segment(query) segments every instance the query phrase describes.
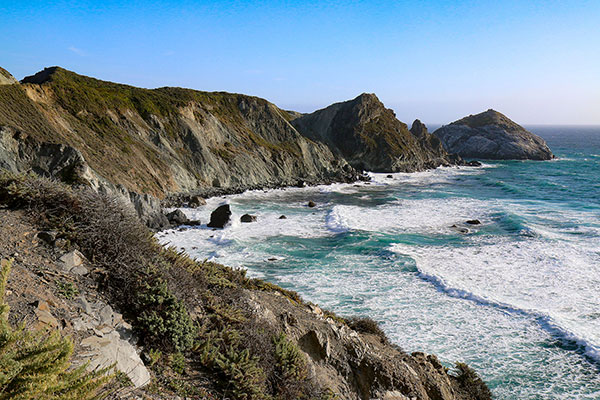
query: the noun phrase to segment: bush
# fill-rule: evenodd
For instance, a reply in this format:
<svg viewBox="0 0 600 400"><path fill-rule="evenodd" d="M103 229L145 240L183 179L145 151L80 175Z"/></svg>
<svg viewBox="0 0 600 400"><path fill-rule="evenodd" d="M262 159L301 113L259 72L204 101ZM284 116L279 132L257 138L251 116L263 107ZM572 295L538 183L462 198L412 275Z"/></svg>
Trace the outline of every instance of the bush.
<svg viewBox="0 0 600 400"><path fill-rule="evenodd" d="M93 399L108 381L113 377L107 374L109 369L102 369L87 374L85 364L75 369L71 369L70 359L73 351L73 343L68 339L63 337L56 331L48 335L40 332L28 332L24 328L12 329L8 323L9 306L4 302L4 296L8 274L11 267L11 262L2 260L0 275L0 400L9 399L21 399L25 400L44 399Z"/></svg>
<svg viewBox="0 0 600 400"><path fill-rule="evenodd" d="M170 293L165 282L160 279L150 284L145 284L143 289L138 294L138 301L137 308L143 310L136 319L135 329L140 335L144 343L155 345L160 344L162 347L180 352L188 349L192 346L197 330L183 303Z"/></svg>
<svg viewBox="0 0 600 400"><path fill-rule="evenodd" d="M380 338L382 343L390 343L385 333L379 326L377 322L372 319L368 317L351 317L346 319L347 325L352 329L360 333L372 334Z"/></svg>
<svg viewBox="0 0 600 400"><path fill-rule="evenodd" d="M464 363L458 362L456 366L458 372L456 378L463 389L468 393L471 398L478 400L491 400L492 398L491 392L487 386L474 370Z"/></svg>

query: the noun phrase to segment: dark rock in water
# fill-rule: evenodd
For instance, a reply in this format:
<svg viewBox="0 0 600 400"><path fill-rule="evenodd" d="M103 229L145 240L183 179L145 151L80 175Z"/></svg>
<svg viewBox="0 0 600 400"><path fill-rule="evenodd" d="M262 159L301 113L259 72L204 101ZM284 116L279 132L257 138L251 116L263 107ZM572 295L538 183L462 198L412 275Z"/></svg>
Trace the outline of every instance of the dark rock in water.
<svg viewBox="0 0 600 400"><path fill-rule="evenodd" d="M220 206L211 213L210 222L206 225L212 228L223 228L230 220L231 214L230 205L226 204Z"/></svg>
<svg viewBox="0 0 600 400"><path fill-rule="evenodd" d="M302 188L307 186L306 182L302 180L298 180L296 184L296 187L301 188Z"/></svg>
<svg viewBox="0 0 600 400"><path fill-rule="evenodd" d="M37 237L47 243L51 245L52 245L56 242L57 233L52 231L42 231L37 234Z"/></svg>
<svg viewBox="0 0 600 400"><path fill-rule="evenodd" d="M243 223L248 223L255 222L257 221L257 217L255 215L245 214L241 216L240 221Z"/></svg>
<svg viewBox="0 0 600 400"><path fill-rule="evenodd" d="M554 156L544 140L525 129L497 111L491 109L482 113L466 117L438 129L434 133L442 142L448 152L455 153L462 157L486 159L514 159L549 160Z"/></svg>
<svg viewBox="0 0 600 400"><path fill-rule="evenodd" d="M478 161L474 160L473 160L465 163L466 166L479 167L483 166L482 165L482 163Z"/></svg>
<svg viewBox="0 0 600 400"><path fill-rule="evenodd" d="M194 208L205 205L207 204L205 199L200 196L191 196L189 201L188 203L190 207Z"/></svg>
<svg viewBox="0 0 600 400"><path fill-rule="evenodd" d="M282 215L277 219L281 219L279 220L283 219L287 219L288 218L284 215Z"/></svg>
<svg viewBox="0 0 600 400"><path fill-rule="evenodd" d="M190 221L187 217L181 210L177 209L167 214L167 218L168 218L170 224L176 226L186 224Z"/></svg>
<svg viewBox="0 0 600 400"><path fill-rule="evenodd" d="M472 219L474 220L467 220L466 223L472 225L478 225L482 223L477 219Z"/></svg>
<svg viewBox="0 0 600 400"><path fill-rule="evenodd" d="M393 178L393 175L387 175L386 178Z"/></svg>
<svg viewBox="0 0 600 400"><path fill-rule="evenodd" d="M362 181L367 182L371 181L371 177L369 175L363 174L358 176L358 180Z"/></svg>
<svg viewBox="0 0 600 400"><path fill-rule="evenodd" d="M307 206L311 208L316 206L316 203L312 201L309 201L307 205Z"/></svg>
<svg viewBox="0 0 600 400"><path fill-rule="evenodd" d="M187 224L187 225L192 226L199 226L201 225L201 221L199 220L189 220Z"/></svg>

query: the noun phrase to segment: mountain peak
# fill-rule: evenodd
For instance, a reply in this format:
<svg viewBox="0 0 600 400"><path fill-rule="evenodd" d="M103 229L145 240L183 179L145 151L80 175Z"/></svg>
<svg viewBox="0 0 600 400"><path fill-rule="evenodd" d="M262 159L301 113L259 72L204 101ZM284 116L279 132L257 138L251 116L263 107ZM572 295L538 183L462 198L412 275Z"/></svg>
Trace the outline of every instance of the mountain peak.
<svg viewBox="0 0 600 400"><path fill-rule="evenodd" d="M69 71L57 66L51 66L53 67L48 67L41 71L40 71L33 75L25 77L20 83L24 83L41 84L52 80L54 75L58 73L65 73Z"/></svg>
<svg viewBox="0 0 600 400"><path fill-rule="evenodd" d="M498 125L502 126L522 129L518 124L513 121L503 114L495 110L490 108L488 110L475 115L470 115L451 123L452 124L460 125L464 125L468 126L472 128L477 128L489 125Z"/></svg>

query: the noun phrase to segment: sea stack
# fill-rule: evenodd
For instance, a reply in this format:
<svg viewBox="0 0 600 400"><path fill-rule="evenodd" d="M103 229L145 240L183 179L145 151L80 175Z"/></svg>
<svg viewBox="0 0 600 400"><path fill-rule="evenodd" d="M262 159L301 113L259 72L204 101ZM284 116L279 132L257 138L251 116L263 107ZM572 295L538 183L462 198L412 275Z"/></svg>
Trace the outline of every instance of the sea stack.
<svg viewBox="0 0 600 400"><path fill-rule="evenodd" d="M548 160L554 157L551 151L543 139L527 130L495 110L490 109L482 113L468 116L438 129L434 133L442 142L446 150L451 153L455 153L464 158L473 158L503 160L513 159L518 160Z"/></svg>

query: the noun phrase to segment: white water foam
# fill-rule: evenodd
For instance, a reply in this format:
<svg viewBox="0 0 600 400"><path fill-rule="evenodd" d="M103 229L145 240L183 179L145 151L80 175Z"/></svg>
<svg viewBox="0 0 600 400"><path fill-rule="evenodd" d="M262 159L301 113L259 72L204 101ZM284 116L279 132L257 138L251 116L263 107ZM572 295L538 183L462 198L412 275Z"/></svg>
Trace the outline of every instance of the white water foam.
<svg viewBox="0 0 600 400"><path fill-rule="evenodd" d="M391 247L391 251L408 255L414 259L421 276L449 295L500 308L510 312L520 312L532 317L551 333L576 342L584 348L587 355L600 362L600 318L597 292L600 285L600 272L596 267L600 262L600 247L589 244L590 251L583 250L580 246L554 240L534 239L517 242L494 238L494 243L487 243L483 238L473 238L471 245L463 247L431 246L416 247L397 244Z"/></svg>

